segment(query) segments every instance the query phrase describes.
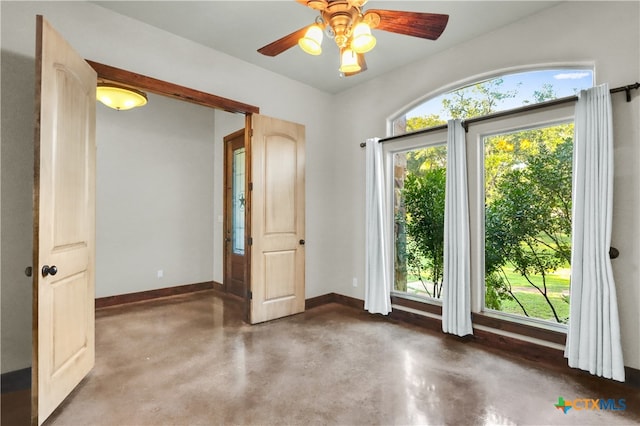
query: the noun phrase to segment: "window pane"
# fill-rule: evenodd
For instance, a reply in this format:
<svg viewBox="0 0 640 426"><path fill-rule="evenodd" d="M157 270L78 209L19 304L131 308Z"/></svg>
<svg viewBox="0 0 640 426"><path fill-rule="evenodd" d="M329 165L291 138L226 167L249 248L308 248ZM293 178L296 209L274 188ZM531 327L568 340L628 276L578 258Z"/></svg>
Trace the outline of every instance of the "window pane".
<svg viewBox="0 0 640 426"><path fill-rule="evenodd" d="M233 195L232 232L232 249L234 254L244 255L244 245L245 237L244 233L245 213L245 198L244 194L245 180L245 148L241 148L233 151L233 166L232 175L233 173L232 190Z"/></svg>
<svg viewBox="0 0 640 426"><path fill-rule="evenodd" d="M446 146L435 146L394 154L394 222L395 244L395 271L394 290L419 296L436 298L440 298L442 286L443 261L444 202L446 170Z"/></svg>
<svg viewBox="0 0 640 426"><path fill-rule="evenodd" d="M569 293L571 242L571 185L573 138L573 123L564 124L484 137L485 225L485 308L554 322L567 323L569 314Z"/></svg>
<svg viewBox="0 0 640 426"><path fill-rule="evenodd" d="M577 69L553 69L530 71L505 75L499 77L465 86L432 98L410 110L393 122L393 131L396 135L444 124L451 118L465 119L489 114L564 97L576 95L579 91L593 86L593 73L591 69Z"/></svg>

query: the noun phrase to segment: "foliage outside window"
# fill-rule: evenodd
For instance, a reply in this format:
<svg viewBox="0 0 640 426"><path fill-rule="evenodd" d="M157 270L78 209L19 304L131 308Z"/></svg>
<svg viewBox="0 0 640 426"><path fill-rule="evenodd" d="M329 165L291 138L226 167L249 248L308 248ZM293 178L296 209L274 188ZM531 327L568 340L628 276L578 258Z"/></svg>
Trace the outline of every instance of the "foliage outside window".
<svg viewBox="0 0 640 426"><path fill-rule="evenodd" d="M573 124L567 123L540 129L530 129L484 138L485 192L485 309L565 323L568 319L571 197L571 167ZM442 286L444 208L444 195L446 168L446 146L426 146L394 155L395 291L439 299ZM451 118L471 118L521 106L573 95L581 89L592 86L592 72L588 70L548 70L508 75L468 86L431 99L393 122L395 135L444 124Z"/></svg>
<svg viewBox="0 0 640 426"><path fill-rule="evenodd" d="M395 177L394 182L394 204L396 252L395 263L395 290L421 296L440 298L442 288L443 268L443 245L446 162L446 146L436 146L394 154Z"/></svg>
<svg viewBox="0 0 640 426"><path fill-rule="evenodd" d="M576 95L581 90L593 86L593 72L589 69L548 69L509 74L499 77L475 83L431 98L408 111L393 121L393 134L396 135L446 124L447 120L454 118L466 119L476 117L559 98Z"/></svg>
<svg viewBox="0 0 640 426"><path fill-rule="evenodd" d="M569 305L571 241L571 190L573 135L573 122L544 128L526 130L484 138L485 158L484 164L485 182L485 308L563 323L567 322L569 314Z"/></svg>

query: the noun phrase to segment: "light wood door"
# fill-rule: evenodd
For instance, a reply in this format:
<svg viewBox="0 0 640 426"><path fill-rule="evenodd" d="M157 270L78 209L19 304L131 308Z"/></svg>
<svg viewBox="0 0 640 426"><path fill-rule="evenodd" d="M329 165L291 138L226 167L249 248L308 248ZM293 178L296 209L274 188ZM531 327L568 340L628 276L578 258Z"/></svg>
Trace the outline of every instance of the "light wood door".
<svg viewBox="0 0 640 426"><path fill-rule="evenodd" d="M253 114L250 152L251 188L251 267L251 299L250 320L252 324L303 312L305 304L305 152L305 129L302 125L259 115Z"/></svg>
<svg viewBox="0 0 640 426"><path fill-rule="evenodd" d="M242 129L229 135L224 138L225 148L225 180L224 245L224 271L224 290L239 297L246 298L247 294L245 279L247 263L246 258L246 233L245 224L247 207L246 190L246 168L245 129Z"/></svg>
<svg viewBox="0 0 640 426"><path fill-rule="evenodd" d="M36 115L34 185L34 241L33 320L32 409L32 424L41 424L76 386L93 367L95 358L94 330L95 198L95 134L96 73L42 17L38 15L36 41Z"/></svg>

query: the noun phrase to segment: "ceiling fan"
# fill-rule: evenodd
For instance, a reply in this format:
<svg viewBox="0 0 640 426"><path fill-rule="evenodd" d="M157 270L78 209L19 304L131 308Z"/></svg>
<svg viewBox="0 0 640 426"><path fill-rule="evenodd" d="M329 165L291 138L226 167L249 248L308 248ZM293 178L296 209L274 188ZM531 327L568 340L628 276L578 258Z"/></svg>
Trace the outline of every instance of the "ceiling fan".
<svg viewBox="0 0 640 426"><path fill-rule="evenodd" d="M363 54L373 49L377 41L371 33L372 29L380 30L432 40L439 39L447 24L450 15L440 14L376 9L362 10L367 0L295 0L299 3L319 12L314 24L300 29L258 49L259 52L267 56L275 56L298 44L306 52L312 55L319 55L322 51L321 46L323 33L334 40L340 50L340 73L346 76L355 75L368 69Z"/></svg>

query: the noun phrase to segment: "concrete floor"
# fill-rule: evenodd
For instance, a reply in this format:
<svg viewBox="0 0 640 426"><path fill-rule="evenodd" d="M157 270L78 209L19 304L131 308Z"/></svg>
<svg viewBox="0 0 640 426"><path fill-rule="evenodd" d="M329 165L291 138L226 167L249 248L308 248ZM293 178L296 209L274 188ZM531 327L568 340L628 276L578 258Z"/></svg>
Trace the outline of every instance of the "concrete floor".
<svg viewBox="0 0 640 426"><path fill-rule="evenodd" d="M339 305L332 304L312 309L303 314L255 326L246 325L241 320L241 310L237 301L220 298L212 290L176 297L98 310L96 314L96 366L90 374L52 415L46 425L80 425L327 424L331 425L380 424L388 425L439 424L455 425L478 424L592 424L607 425L640 423L640 393L637 389L572 370L561 371L516 358L489 351L473 343L463 343L455 338L398 323ZM566 401L578 398L625 399L627 410L569 410L566 414L554 407L561 395Z"/></svg>

